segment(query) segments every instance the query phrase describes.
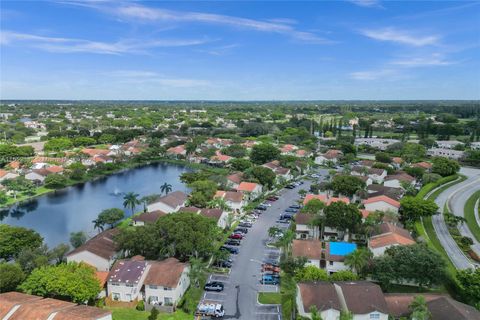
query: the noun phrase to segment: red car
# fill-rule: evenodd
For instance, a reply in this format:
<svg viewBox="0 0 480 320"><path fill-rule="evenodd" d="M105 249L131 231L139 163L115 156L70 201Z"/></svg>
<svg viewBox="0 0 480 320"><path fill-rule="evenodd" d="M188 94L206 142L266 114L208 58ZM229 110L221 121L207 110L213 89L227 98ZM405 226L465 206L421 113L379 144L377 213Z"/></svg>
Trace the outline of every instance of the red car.
<svg viewBox="0 0 480 320"><path fill-rule="evenodd" d="M266 199L270 201L275 201L279 199L279 197L277 196L271 196Z"/></svg>
<svg viewBox="0 0 480 320"><path fill-rule="evenodd" d="M265 264L262 268L262 272L269 272L278 273L280 272L280 268L275 266Z"/></svg>
<svg viewBox="0 0 480 320"><path fill-rule="evenodd" d="M243 236L242 235L237 233L238 234L232 234L228 237L231 239L241 239L239 240L243 239Z"/></svg>

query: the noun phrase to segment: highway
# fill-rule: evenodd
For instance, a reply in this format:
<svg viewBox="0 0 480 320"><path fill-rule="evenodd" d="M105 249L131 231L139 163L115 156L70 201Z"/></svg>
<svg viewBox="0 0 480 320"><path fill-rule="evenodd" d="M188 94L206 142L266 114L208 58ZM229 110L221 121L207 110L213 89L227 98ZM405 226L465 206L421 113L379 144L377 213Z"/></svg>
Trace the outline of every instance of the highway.
<svg viewBox="0 0 480 320"><path fill-rule="evenodd" d="M468 198L463 196L463 194L470 194L479 189L480 189L480 170L471 168L462 167L460 173L468 177L465 181L454 185L443 192L436 198L435 202L439 207L439 211L443 213L443 209L446 203L451 201L451 203L454 208L454 213L463 216L463 213L465 202ZM466 269L475 267L475 265L459 248L451 236L444 220L443 214L432 216L432 222L438 238L444 248L455 266L459 269ZM465 228L462 225L460 232Z"/></svg>

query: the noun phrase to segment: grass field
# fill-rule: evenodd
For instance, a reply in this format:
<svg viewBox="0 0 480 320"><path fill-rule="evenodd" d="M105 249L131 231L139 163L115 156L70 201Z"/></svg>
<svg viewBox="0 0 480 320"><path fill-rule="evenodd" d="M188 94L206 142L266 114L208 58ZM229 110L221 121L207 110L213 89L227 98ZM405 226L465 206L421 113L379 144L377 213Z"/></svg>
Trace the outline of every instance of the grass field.
<svg viewBox="0 0 480 320"><path fill-rule="evenodd" d="M479 240L480 242L480 226L479 226L475 217L474 208L477 201L480 197L480 191L477 191L468 199L465 205L464 211L466 222L468 226L468 227L478 242Z"/></svg>
<svg viewBox="0 0 480 320"><path fill-rule="evenodd" d="M107 308L112 311L112 316L113 320L146 320L151 312L142 311L138 311L134 309L126 308ZM188 314L179 310L174 313L170 314L164 313L160 313L157 320L193 320L193 314Z"/></svg>
<svg viewBox="0 0 480 320"><path fill-rule="evenodd" d="M281 304L281 294L276 292L260 292L258 295L258 299L259 303L264 304Z"/></svg>

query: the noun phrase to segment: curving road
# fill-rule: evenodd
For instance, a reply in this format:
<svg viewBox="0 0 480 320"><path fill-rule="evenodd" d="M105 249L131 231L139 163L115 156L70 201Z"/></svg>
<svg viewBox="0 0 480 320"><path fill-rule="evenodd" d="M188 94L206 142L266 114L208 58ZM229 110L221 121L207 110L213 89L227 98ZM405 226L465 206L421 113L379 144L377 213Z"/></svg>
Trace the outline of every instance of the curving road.
<svg viewBox="0 0 480 320"><path fill-rule="evenodd" d="M441 213L445 205L448 201L450 203L453 213L457 215L463 216L463 212L465 203L468 198L465 194L471 194L480 188L480 170L471 168L462 167L460 173L468 177L466 180L460 183L454 185L443 192L436 198L435 202L439 207ZM472 262L459 248L451 236L444 220L443 214L432 216L432 222L440 242L455 266L459 269L464 269L473 268L478 265ZM465 225L461 227L461 233L465 226L468 229Z"/></svg>

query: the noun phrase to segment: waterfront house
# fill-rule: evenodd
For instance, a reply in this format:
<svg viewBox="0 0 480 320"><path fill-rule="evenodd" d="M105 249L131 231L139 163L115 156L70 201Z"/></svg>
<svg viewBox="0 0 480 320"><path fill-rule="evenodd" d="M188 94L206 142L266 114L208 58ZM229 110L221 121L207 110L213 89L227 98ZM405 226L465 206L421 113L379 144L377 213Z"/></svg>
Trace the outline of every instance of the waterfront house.
<svg viewBox="0 0 480 320"><path fill-rule="evenodd" d="M166 152L167 154L168 155L176 158L185 157L187 152L184 145L180 145L178 146L169 148Z"/></svg>
<svg viewBox="0 0 480 320"><path fill-rule="evenodd" d="M107 292L109 297L114 301L131 302L142 298L142 294L141 290L144 284L145 279L151 266L145 260L130 259L132 260L120 260L115 263L109 273L107 283Z"/></svg>
<svg viewBox="0 0 480 320"><path fill-rule="evenodd" d="M29 172L25 175L25 179L26 179L33 182L38 184L42 184L47 176L52 173L45 169L36 169Z"/></svg>
<svg viewBox="0 0 480 320"><path fill-rule="evenodd" d="M151 224L155 223L158 219L167 214L164 212L159 210L155 210L157 211L145 212L140 214L133 217L132 218L132 225L135 226L143 226L147 224Z"/></svg>
<svg viewBox="0 0 480 320"><path fill-rule="evenodd" d="M149 261L150 268L144 282L145 286L145 300L149 305L166 306L176 306L187 290L190 284L190 280L188 275L190 268L187 263L183 263L174 258L169 258L162 261Z"/></svg>
<svg viewBox="0 0 480 320"><path fill-rule="evenodd" d="M0 184L3 181L11 179L15 179L16 178L20 175L14 172L9 171L1 169L0 170Z"/></svg>
<svg viewBox="0 0 480 320"><path fill-rule="evenodd" d="M115 228L106 230L98 234L79 247L68 253L66 257L67 262L84 262L94 267L99 271L109 271L118 254L117 247L113 239L120 231Z"/></svg>
<svg viewBox="0 0 480 320"><path fill-rule="evenodd" d="M180 191L175 191L163 196L159 197L153 202L147 205L147 212L157 211L161 211L166 213L170 213L175 212L185 205L186 200L188 199L188 195Z"/></svg>
<svg viewBox="0 0 480 320"><path fill-rule="evenodd" d="M400 203L397 201L387 196L383 195L379 196L371 197L362 202L365 207L366 210L371 211L375 211L377 210L386 212L387 211L391 211L395 213L398 213L400 207Z"/></svg>

